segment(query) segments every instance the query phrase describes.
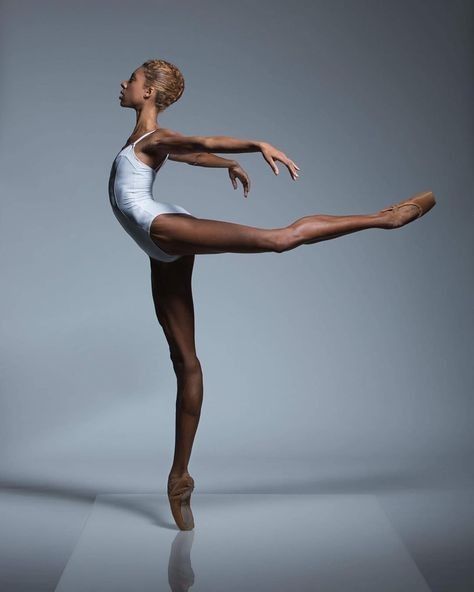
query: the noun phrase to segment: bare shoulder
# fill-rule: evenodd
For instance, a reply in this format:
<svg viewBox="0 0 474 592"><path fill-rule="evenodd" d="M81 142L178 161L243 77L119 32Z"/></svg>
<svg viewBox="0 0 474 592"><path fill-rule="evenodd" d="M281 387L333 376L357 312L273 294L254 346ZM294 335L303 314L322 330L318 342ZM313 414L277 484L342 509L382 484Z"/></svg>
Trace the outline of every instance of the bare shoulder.
<svg viewBox="0 0 474 592"><path fill-rule="evenodd" d="M151 158L161 160L164 156L170 152L166 145L166 141L183 136L183 134L169 128L159 128L149 135L145 142L141 143L140 148L140 152L147 155Z"/></svg>
<svg viewBox="0 0 474 592"><path fill-rule="evenodd" d="M170 152L170 148L169 143L177 140L180 138L184 137L184 135L176 131L169 128L159 128L149 135L149 142L148 147L151 153L163 156Z"/></svg>
<svg viewBox="0 0 474 592"><path fill-rule="evenodd" d="M201 136L188 136L169 128L159 128L150 136L151 138L150 143L152 151L158 154L171 153L175 153L184 154L192 152L198 152L202 150Z"/></svg>
<svg viewBox="0 0 474 592"><path fill-rule="evenodd" d="M184 134L178 132L169 128L159 128L150 136L154 141L158 143L162 140L177 137L184 137Z"/></svg>

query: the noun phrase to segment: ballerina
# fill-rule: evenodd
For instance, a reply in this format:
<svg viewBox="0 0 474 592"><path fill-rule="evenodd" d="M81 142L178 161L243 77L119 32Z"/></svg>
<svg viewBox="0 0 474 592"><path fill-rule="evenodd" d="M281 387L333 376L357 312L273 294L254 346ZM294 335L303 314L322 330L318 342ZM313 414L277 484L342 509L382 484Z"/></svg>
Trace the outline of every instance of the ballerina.
<svg viewBox="0 0 474 592"><path fill-rule="evenodd" d="M266 141L241 139L227 136L187 136L158 124L158 115L180 98L184 90L184 76L174 64L158 58L146 61L121 83L120 105L136 111L136 124L130 136L113 161L109 179L109 197L113 212L124 229L149 257L153 303L158 321L164 331L177 381L174 458L168 477L168 497L173 518L181 531L195 528L190 501L195 482L187 470L200 417L203 397L203 374L195 346L193 297L191 283L194 261L197 254L285 252L305 244L312 244L370 228L397 229L423 216L436 204L432 191L424 191L375 212L362 215L341 215L313 214L302 217L281 228L261 228L212 219L198 218L180 205L153 200L152 189L157 173L167 160L207 167L226 168L235 190L241 181L245 198L250 190L250 181L246 172L236 160L219 157L215 153L260 153L275 175L279 174L278 162L284 164L294 182L298 179L300 167L283 152Z"/></svg>

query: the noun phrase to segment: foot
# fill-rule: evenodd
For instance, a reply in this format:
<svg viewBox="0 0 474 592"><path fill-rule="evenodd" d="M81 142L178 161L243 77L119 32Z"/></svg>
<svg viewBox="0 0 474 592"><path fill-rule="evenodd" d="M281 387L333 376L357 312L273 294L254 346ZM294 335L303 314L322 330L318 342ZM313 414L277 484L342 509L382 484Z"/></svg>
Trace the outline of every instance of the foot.
<svg viewBox="0 0 474 592"><path fill-rule="evenodd" d="M378 212L384 220L384 228L392 229L399 228L426 214L436 203L435 197L431 191L427 191L416 194L408 199L383 209Z"/></svg>
<svg viewBox="0 0 474 592"><path fill-rule="evenodd" d="M187 471L179 475L170 473L168 480L168 485L167 489L171 512L176 523L180 530L192 530L194 527L194 521L190 503L191 494L194 488L194 480Z"/></svg>

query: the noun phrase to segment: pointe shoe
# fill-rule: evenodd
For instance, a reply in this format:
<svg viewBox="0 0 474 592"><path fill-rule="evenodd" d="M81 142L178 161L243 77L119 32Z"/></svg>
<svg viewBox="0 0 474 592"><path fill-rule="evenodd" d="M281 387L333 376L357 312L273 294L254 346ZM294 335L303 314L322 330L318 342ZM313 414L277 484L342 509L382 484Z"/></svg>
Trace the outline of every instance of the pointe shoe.
<svg viewBox="0 0 474 592"><path fill-rule="evenodd" d="M436 203L436 199L431 191L427 191L416 194L410 198L381 210L379 212L386 212L390 211L394 213L393 222L393 228L398 228L426 214ZM417 210L418 210L414 216L404 220L400 219L400 209L406 206L416 206Z"/></svg>
<svg viewBox="0 0 474 592"><path fill-rule="evenodd" d="M190 499L194 486L194 479L187 473L181 476L173 477L168 478L168 487L167 489L171 512L176 523L180 530L192 530L194 527L194 521L192 511L190 505Z"/></svg>

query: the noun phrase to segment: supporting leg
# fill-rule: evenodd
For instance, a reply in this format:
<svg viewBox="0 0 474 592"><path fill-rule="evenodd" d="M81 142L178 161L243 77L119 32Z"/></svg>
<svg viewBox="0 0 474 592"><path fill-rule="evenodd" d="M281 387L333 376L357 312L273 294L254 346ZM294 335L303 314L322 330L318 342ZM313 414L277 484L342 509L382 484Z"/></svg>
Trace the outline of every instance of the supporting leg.
<svg viewBox="0 0 474 592"><path fill-rule="evenodd" d="M203 398L203 376L200 362L196 354L194 334L194 313L191 283L191 279L195 256L184 256L173 262L166 263L150 259L152 292L156 314L165 334L170 350L170 356L177 381L174 454L172 466L168 478L168 492L171 510L178 527L182 530L190 530L195 526L190 504L190 497L195 483L188 471L188 465L196 432L199 422Z"/></svg>

